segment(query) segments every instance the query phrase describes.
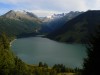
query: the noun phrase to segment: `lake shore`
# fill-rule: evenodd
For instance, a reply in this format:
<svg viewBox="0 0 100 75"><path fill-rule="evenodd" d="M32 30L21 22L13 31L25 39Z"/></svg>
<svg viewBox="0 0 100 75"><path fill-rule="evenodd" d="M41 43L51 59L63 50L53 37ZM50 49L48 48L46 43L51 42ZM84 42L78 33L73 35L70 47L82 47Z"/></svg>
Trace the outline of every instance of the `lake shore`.
<svg viewBox="0 0 100 75"><path fill-rule="evenodd" d="M18 39L15 39L10 42L10 47L11 47L13 42Z"/></svg>
<svg viewBox="0 0 100 75"><path fill-rule="evenodd" d="M14 53L19 57L25 62L29 64L33 64L33 63L37 65L37 63L41 62L39 61L44 62L46 62L49 66L53 66L55 64L61 64L61 63L65 65L65 66L72 67L72 68L77 67L82 68L82 65L81 65L83 61L83 59L86 55L85 49L86 50L85 46L81 44L67 44L54 41L47 38L37 37L30 37L28 38L24 38L18 39L15 41L14 39L11 43L12 46L11 47Z"/></svg>

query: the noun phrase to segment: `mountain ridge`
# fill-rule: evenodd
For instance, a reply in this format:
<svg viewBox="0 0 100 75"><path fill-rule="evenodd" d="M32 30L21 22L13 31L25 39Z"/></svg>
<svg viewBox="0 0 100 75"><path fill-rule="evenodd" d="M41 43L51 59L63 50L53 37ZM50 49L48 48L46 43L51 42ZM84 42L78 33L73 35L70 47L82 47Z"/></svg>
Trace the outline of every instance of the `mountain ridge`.
<svg viewBox="0 0 100 75"><path fill-rule="evenodd" d="M23 10L24 11L15 10L11 10L9 11L3 15L1 16L4 17L17 20L24 19L35 21L41 21L39 19L34 13Z"/></svg>
<svg viewBox="0 0 100 75"><path fill-rule="evenodd" d="M49 33L54 31L54 30L58 29L62 26L67 22L73 18L83 13L84 12L74 11L76 12L72 11L68 13L63 14L65 13L59 14L58 15L59 16L60 14L60 17L58 17L57 16L57 14L55 14L57 18L55 18L52 19L47 22L44 22L41 29L41 32L45 32L44 33L46 32ZM62 16L63 17L61 17L61 16Z"/></svg>
<svg viewBox="0 0 100 75"><path fill-rule="evenodd" d="M83 41L82 40L86 39L88 35L93 34L98 26L99 26L100 22L100 11L98 10L94 11L96 10L90 10L92 11L88 11L81 14L67 22L60 28L57 30L56 30L48 35L47 36L48 38L56 40L63 42L75 43L79 43Z"/></svg>

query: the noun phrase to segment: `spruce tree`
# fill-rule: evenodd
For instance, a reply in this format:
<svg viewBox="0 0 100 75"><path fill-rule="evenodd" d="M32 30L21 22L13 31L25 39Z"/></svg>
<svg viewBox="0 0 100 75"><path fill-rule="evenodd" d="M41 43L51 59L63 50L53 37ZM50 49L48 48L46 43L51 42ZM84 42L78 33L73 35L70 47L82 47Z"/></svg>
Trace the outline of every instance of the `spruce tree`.
<svg viewBox="0 0 100 75"><path fill-rule="evenodd" d="M100 32L98 32L100 31L96 32L96 34L91 36L91 37L88 42L87 51L87 58L85 58L83 67L83 71L82 74L85 75L98 75L99 73L100 61L99 56L100 58Z"/></svg>
<svg viewBox="0 0 100 75"><path fill-rule="evenodd" d="M9 51L10 46L10 42L9 42L8 38L5 33L2 33L0 37L0 42L2 50L3 49L8 49Z"/></svg>
<svg viewBox="0 0 100 75"><path fill-rule="evenodd" d="M4 34L3 33L0 37L0 75L11 75L12 72L15 66L15 62L13 53L11 52L9 42L7 36Z"/></svg>

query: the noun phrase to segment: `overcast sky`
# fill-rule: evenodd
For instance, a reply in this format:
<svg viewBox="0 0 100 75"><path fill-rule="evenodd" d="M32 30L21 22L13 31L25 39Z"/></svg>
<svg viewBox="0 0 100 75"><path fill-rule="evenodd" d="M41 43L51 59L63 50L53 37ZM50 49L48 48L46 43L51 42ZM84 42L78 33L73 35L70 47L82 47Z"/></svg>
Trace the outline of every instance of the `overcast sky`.
<svg viewBox="0 0 100 75"><path fill-rule="evenodd" d="M50 15L54 13L59 13L66 12L66 13L70 11L79 11L94 10L99 10L100 8L100 0L0 0L0 14L2 14L10 10L23 10L30 11L34 13L39 16L45 16Z"/></svg>

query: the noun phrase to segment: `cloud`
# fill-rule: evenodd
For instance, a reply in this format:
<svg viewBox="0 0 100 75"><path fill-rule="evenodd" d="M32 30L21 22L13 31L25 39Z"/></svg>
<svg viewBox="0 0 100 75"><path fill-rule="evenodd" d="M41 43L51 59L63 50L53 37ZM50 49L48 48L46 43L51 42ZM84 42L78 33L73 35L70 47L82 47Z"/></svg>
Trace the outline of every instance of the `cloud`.
<svg viewBox="0 0 100 75"><path fill-rule="evenodd" d="M12 5L13 9L21 9L33 11L34 9L34 12L40 13L41 12L42 14L44 10L45 15L47 13L45 12L50 13L49 11L51 11L55 13L56 12L62 12L77 11L85 11L89 9L100 9L100 3L99 5L100 1L100 0L91 0L91 3L90 0L0 0L0 4L1 3L9 5ZM7 9L6 7L5 9ZM38 10L39 12L37 12Z"/></svg>
<svg viewBox="0 0 100 75"><path fill-rule="evenodd" d="M95 7L94 9L100 9L100 0L96 0Z"/></svg>
<svg viewBox="0 0 100 75"><path fill-rule="evenodd" d="M74 10L86 10L86 6L84 0L58 0L55 4L60 8L58 9L65 10L69 10L67 11Z"/></svg>
<svg viewBox="0 0 100 75"><path fill-rule="evenodd" d="M82 10L86 9L85 0L0 0L0 2L7 4L11 4L17 7L21 8L32 9L36 9L49 10L65 11L66 10L80 10L84 9Z"/></svg>
<svg viewBox="0 0 100 75"><path fill-rule="evenodd" d="M10 4L8 3L12 4L25 3L32 1L33 0L0 0L1 3Z"/></svg>
<svg viewBox="0 0 100 75"><path fill-rule="evenodd" d="M60 14L58 13L63 13L61 12L54 11L42 10L27 10L34 13L38 15L39 16L45 16L43 15L47 16L51 15L55 13Z"/></svg>

